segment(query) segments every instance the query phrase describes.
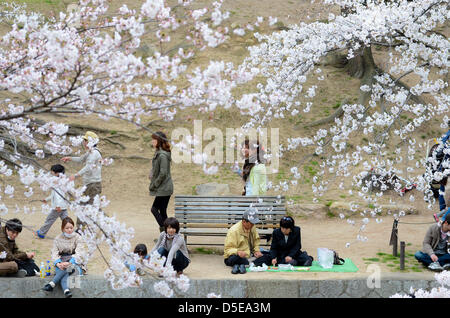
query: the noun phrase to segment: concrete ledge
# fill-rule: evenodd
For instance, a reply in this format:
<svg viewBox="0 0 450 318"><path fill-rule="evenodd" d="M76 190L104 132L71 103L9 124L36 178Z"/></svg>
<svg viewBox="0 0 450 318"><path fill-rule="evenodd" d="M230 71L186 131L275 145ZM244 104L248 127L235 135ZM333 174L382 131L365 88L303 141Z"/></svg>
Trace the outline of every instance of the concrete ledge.
<svg viewBox="0 0 450 318"><path fill-rule="evenodd" d="M255 279L243 280L229 279L219 280L197 279L191 280L190 289L185 293L177 293L174 297L191 298L205 298L208 293L220 294L223 298L312 298L373 298L388 297L396 293L409 293L411 287L429 289L439 286L433 278L427 278L420 276L406 276L402 278L384 277L380 280L380 288L368 288L367 278L345 279L310 280L261 280ZM163 298L153 288L153 284L159 280L149 278L144 279L144 286L139 288L129 288L121 290L113 290L108 282L101 276L90 276L81 277L78 283L79 288L72 288L73 298ZM64 297L60 286L57 286L53 292L46 292L41 289L49 279L42 279L38 277L31 277L27 278L0 278L0 298L60 298Z"/></svg>

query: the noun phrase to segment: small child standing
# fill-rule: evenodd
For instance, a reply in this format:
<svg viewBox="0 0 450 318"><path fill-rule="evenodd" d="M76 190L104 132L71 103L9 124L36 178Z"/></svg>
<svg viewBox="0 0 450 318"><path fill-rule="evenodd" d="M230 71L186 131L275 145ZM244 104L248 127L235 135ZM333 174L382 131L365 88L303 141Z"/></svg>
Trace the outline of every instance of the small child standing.
<svg viewBox="0 0 450 318"><path fill-rule="evenodd" d="M51 207L52 209L50 213L47 217L43 226L38 230L34 233L41 239L45 238L47 233L58 217L62 220L68 216L67 208L68 204L64 197L67 194L58 188L52 188L50 196L43 200L44 203L50 202ZM55 176L59 177L65 173L65 169L63 165L57 164L51 167L51 173Z"/></svg>

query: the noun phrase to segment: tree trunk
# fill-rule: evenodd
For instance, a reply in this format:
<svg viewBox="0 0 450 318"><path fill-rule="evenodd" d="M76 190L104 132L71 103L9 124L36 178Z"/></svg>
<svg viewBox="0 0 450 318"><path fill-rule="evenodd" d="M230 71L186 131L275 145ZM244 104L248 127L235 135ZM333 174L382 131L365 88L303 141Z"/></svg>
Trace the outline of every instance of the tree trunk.
<svg viewBox="0 0 450 318"><path fill-rule="evenodd" d="M371 88L374 80L374 77L377 73L377 68L374 61L372 53L371 47L367 47L362 50L362 52L348 62L347 70L349 73L351 75L361 79L360 87L366 85ZM371 95L371 91L366 92L361 90L359 96L358 100L358 104L367 105Z"/></svg>

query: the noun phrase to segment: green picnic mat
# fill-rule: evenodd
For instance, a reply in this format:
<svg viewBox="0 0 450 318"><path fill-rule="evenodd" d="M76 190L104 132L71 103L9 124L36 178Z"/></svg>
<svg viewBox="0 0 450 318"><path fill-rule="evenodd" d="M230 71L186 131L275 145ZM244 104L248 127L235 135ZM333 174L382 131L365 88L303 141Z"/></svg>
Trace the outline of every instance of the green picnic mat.
<svg viewBox="0 0 450 318"><path fill-rule="evenodd" d="M276 267L275 268L271 266L265 271L268 272L356 272L359 270L358 269L355 264L354 264L350 258L346 258L344 264L342 265L333 265L333 267L329 269L324 268L319 265L318 261L313 261L312 266L308 267L294 266L294 270L281 270ZM305 269L309 268L309 270Z"/></svg>

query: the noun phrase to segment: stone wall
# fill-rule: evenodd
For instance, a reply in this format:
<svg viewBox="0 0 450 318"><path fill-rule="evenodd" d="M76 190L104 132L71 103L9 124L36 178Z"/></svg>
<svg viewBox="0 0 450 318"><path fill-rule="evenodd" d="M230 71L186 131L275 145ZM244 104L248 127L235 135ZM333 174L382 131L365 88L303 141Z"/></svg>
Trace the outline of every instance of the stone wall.
<svg viewBox="0 0 450 318"><path fill-rule="evenodd" d="M388 297L396 293L408 293L411 287L417 288L430 289L439 285L434 280L416 279L381 279L379 288L368 288L367 279L360 279L336 280L234 280L230 279L224 280L191 280L191 286L187 293L180 293L176 297L191 297L204 298L209 293L214 293L220 295L224 298L300 298L304 297L321 298L337 297L342 298L371 298ZM85 276L78 281L80 288L72 288L73 297L90 298L146 298L163 297L154 291L153 285L157 280L148 278L144 280L144 286L140 288L129 288L121 290L113 290L103 277ZM17 297L21 298L64 297L62 291L58 285L53 292L46 292L41 289L49 279L42 279L38 277L30 278L0 278L0 297L4 298Z"/></svg>

